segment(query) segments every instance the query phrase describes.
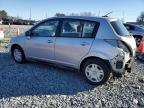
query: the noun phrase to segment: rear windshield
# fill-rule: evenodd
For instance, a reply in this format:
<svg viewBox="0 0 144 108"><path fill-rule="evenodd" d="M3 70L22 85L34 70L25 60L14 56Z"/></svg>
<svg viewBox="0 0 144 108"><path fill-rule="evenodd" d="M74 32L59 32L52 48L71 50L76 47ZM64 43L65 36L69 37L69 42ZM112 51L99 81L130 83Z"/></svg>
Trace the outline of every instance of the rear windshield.
<svg viewBox="0 0 144 108"><path fill-rule="evenodd" d="M129 32L127 30L124 25L123 25L121 21L117 20L118 21L112 21L111 24L117 34L121 36L130 36Z"/></svg>

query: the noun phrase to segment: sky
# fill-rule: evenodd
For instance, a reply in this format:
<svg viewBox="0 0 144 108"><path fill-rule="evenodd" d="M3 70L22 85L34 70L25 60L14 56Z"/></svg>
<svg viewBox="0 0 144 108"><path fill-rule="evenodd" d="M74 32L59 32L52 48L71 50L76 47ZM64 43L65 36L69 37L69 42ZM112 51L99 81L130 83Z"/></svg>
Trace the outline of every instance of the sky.
<svg viewBox="0 0 144 108"><path fill-rule="evenodd" d="M96 15L97 16L102 16L109 12L113 12L114 13L110 14L110 17L115 17L120 19L123 18L125 22L129 22L136 21L136 19L144 9L144 0L0 0L0 10L6 10L8 13L8 15L17 17L18 16L24 19L29 19L30 17L30 8L31 10L31 18L35 20L40 20L44 19L48 17L52 17L56 14L54 13L64 13L69 15L71 13L75 13L90 12Z"/></svg>

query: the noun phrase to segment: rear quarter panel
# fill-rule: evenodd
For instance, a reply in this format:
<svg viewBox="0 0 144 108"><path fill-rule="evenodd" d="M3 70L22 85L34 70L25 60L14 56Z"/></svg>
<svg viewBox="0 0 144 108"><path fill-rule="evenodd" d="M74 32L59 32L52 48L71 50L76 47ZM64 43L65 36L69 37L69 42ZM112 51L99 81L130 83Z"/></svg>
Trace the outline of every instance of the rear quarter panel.
<svg viewBox="0 0 144 108"><path fill-rule="evenodd" d="M105 41L101 39L98 39L94 40L94 41L91 48L89 52L86 56L81 59L80 64L85 58L92 57L96 57L101 58L101 59L110 61L112 59L119 53L117 49L114 47L105 42Z"/></svg>

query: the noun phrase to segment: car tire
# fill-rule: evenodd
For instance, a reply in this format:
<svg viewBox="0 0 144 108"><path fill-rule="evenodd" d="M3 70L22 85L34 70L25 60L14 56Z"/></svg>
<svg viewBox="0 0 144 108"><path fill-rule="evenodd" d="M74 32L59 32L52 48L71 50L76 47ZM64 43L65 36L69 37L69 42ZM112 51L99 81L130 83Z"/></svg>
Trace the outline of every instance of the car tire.
<svg viewBox="0 0 144 108"><path fill-rule="evenodd" d="M15 61L15 62L20 63L24 63L26 61L24 52L21 47L17 46L13 48L12 51L12 56Z"/></svg>
<svg viewBox="0 0 144 108"><path fill-rule="evenodd" d="M97 85L95 86L101 85L105 83L106 83L110 76L111 71L110 70L108 67L108 65L103 61L99 59L89 59L91 60L87 60L83 65L82 68L82 72L84 76L89 83L93 85Z"/></svg>

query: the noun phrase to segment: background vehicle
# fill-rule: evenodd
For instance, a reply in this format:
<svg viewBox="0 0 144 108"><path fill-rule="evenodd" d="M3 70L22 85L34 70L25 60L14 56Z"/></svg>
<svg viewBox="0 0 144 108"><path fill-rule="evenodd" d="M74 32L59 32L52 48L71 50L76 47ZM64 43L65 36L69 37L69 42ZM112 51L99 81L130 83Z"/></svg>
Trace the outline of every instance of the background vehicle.
<svg viewBox="0 0 144 108"><path fill-rule="evenodd" d="M32 20L29 20L30 24L31 25L35 25L36 21Z"/></svg>
<svg viewBox="0 0 144 108"><path fill-rule="evenodd" d="M115 75L123 75L126 70L130 72L133 59L132 59L135 55L136 44L134 39L119 20L115 19L99 17L81 17L67 16L65 17L56 17L44 20L33 27L25 33L17 37L13 38L10 43L10 49L12 56L17 63L22 63L26 60L32 59L50 62L56 63L75 68L81 71L87 80L92 84L99 85L105 83L109 78L111 71Z"/></svg>
<svg viewBox="0 0 144 108"><path fill-rule="evenodd" d="M34 25L35 21L33 20L28 20L18 19L14 21L14 24L19 25Z"/></svg>
<svg viewBox="0 0 144 108"><path fill-rule="evenodd" d="M40 21L39 19L39 21L36 21L32 24L34 25L38 24Z"/></svg>
<svg viewBox="0 0 144 108"><path fill-rule="evenodd" d="M2 18L1 20L0 18L0 24L4 23L3 22Z"/></svg>
<svg viewBox="0 0 144 108"><path fill-rule="evenodd" d="M24 25L24 20L20 19L18 19L14 21L14 24L19 25Z"/></svg>
<svg viewBox="0 0 144 108"><path fill-rule="evenodd" d="M3 18L2 21L3 19L3 24L8 25L9 24L13 24L13 20L11 19Z"/></svg>
<svg viewBox="0 0 144 108"><path fill-rule="evenodd" d="M23 20L23 25L30 25L30 21L28 20Z"/></svg>
<svg viewBox="0 0 144 108"><path fill-rule="evenodd" d="M132 32L132 34L134 37L136 41L137 46L137 48L142 40L143 37L144 39L144 26L140 26L132 24L129 24L128 23L124 24L124 25L131 34Z"/></svg>
<svg viewBox="0 0 144 108"><path fill-rule="evenodd" d="M1 42L4 38L4 34L3 29L0 24L0 40Z"/></svg>

